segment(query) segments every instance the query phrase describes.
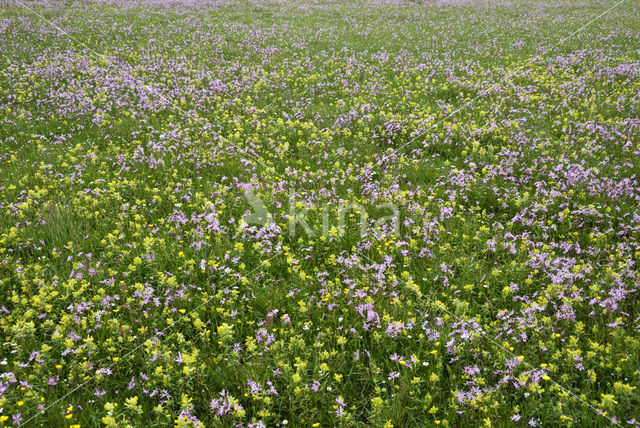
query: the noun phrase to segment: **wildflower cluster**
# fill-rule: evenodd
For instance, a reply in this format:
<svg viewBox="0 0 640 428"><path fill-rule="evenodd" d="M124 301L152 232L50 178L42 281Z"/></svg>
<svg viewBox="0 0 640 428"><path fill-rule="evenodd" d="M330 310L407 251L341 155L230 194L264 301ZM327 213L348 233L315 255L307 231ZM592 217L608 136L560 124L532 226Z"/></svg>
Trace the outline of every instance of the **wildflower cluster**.
<svg viewBox="0 0 640 428"><path fill-rule="evenodd" d="M296 426L443 426L640 424L640 314L637 309L640 274L640 12L632 0L606 12L604 2L465 0L340 2L301 0L290 2L230 2L221 0L56 2L45 0L24 5L13 1L0 8L0 328L0 425L237 427Z"/></svg>

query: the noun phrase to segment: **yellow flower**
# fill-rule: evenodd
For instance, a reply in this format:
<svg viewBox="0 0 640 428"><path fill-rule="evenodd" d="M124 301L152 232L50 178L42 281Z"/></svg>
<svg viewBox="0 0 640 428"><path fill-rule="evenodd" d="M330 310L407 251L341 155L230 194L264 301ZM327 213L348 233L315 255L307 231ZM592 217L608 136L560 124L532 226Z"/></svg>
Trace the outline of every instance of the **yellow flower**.
<svg viewBox="0 0 640 428"><path fill-rule="evenodd" d="M601 396L601 405L606 408L609 408L619 403L615 400L615 398L613 394L606 394L602 393Z"/></svg>
<svg viewBox="0 0 640 428"><path fill-rule="evenodd" d="M125 406L127 407L131 407L137 405L138 399L137 395L133 397L127 398L125 401Z"/></svg>
<svg viewBox="0 0 640 428"><path fill-rule="evenodd" d="M228 341L228 340L232 339L234 332L234 325L228 325L227 323L223 323L223 324L217 327L217 331L222 342Z"/></svg>
<svg viewBox="0 0 640 428"><path fill-rule="evenodd" d="M102 418L102 423L110 427L114 427L117 426L115 418L109 415Z"/></svg>
<svg viewBox="0 0 640 428"><path fill-rule="evenodd" d="M371 399L371 403L373 404L374 408L374 409L380 407L384 402L384 400L380 397L375 397Z"/></svg>

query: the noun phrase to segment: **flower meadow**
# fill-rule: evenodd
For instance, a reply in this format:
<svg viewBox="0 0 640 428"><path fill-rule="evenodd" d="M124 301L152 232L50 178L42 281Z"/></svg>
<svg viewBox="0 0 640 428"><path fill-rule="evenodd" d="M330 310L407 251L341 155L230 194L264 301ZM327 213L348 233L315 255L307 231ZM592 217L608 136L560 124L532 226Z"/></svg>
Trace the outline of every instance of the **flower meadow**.
<svg viewBox="0 0 640 428"><path fill-rule="evenodd" d="M105 427L210 427L640 426L640 4L634 1L566 0L299 1L138 0L8 0L0 10L0 426Z"/></svg>

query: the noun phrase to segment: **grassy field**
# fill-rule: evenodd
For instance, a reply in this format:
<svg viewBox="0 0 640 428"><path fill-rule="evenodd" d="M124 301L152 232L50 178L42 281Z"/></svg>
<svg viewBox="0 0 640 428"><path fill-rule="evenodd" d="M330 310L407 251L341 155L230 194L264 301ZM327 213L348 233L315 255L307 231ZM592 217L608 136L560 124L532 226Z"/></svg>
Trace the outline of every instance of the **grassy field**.
<svg viewBox="0 0 640 428"><path fill-rule="evenodd" d="M574 0L288 1L122 0L118 1L8 0L0 9L0 426L107 427L221 426L240 427L608 426L640 426L640 69L640 4L635 1Z"/></svg>

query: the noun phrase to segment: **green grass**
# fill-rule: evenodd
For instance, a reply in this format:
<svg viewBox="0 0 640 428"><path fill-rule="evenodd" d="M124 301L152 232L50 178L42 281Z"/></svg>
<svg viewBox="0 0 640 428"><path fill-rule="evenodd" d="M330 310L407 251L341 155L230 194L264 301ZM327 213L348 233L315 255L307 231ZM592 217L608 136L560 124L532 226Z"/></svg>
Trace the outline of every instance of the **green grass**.
<svg viewBox="0 0 640 428"><path fill-rule="evenodd" d="M6 4L0 8L0 238L0 425L51 426L303 426L515 426L601 426L640 420L638 314L640 188L638 184L640 59L638 6L629 0L601 15L614 4L593 1L352 2L131 2L77 2ZM272 217L271 225L245 225L248 190L262 199ZM380 234L375 224L392 211L382 204L392 204L399 215L398 234ZM289 222L291 194L297 213L307 206L306 220L314 235ZM364 234L359 226L360 210L368 215ZM227 407L216 403L224 390Z"/></svg>

